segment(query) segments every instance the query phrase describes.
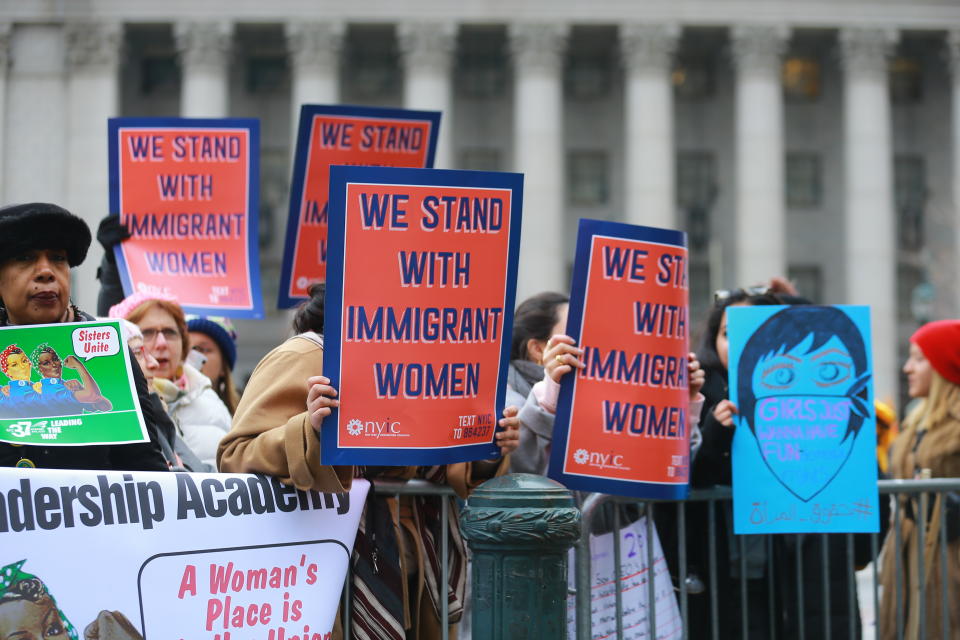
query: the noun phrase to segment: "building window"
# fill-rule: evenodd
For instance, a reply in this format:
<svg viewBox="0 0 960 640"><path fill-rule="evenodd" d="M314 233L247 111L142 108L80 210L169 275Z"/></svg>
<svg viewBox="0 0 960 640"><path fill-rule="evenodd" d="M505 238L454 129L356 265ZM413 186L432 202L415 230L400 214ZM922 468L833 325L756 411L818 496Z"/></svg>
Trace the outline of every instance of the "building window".
<svg viewBox="0 0 960 640"><path fill-rule="evenodd" d="M484 56L467 55L461 57L456 74L456 85L458 93L464 97L476 99L491 99L503 97L506 90L506 69L501 60Z"/></svg>
<svg viewBox="0 0 960 640"><path fill-rule="evenodd" d="M608 159L607 153L603 151L570 151L567 158L567 199L570 204L581 206L597 206L607 204L609 197L609 182Z"/></svg>
<svg viewBox="0 0 960 640"><path fill-rule="evenodd" d="M816 304L822 303L824 299L823 292L823 280L821 267L817 265L788 265L788 278L795 286L800 296Z"/></svg>
<svg viewBox="0 0 960 640"><path fill-rule="evenodd" d="M701 249L706 247L710 236L710 226L709 213L717 194L716 166L715 155L708 151L682 151L677 153L676 168L676 198L678 207L684 212L691 247Z"/></svg>
<svg viewBox="0 0 960 640"><path fill-rule="evenodd" d="M679 58L672 72L672 82L677 99L687 101L700 101L711 97L715 91L714 68L712 59L704 57Z"/></svg>
<svg viewBox="0 0 960 640"><path fill-rule="evenodd" d="M810 153L788 153L785 165L785 198L788 209L812 209L820 207L822 200L821 164L819 155Z"/></svg>
<svg viewBox="0 0 960 640"><path fill-rule="evenodd" d="M901 104L915 104L921 101L923 92L922 75L922 69L920 64L916 59L899 57L891 61L889 69L889 83L891 98L894 103Z"/></svg>
<svg viewBox="0 0 960 640"><path fill-rule="evenodd" d="M565 79L566 92L567 96L574 99L587 100L604 98L609 94L611 86L611 70L614 66L608 56L602 55L595 55L591 56L576 56L571 58L566 70Z"/></svg>
<svg viewBox="0 0 960 640"><path fill-rule="evenodd" d="M821 88L821 80L820 65L818 61L810 58L790 57L783 62L782 69L782 80L785 98L791 102L812 102L820 98Z"/></svg>
<svg viewBox="0 0 960 640"><path fill-rule="evenodd" d="M499 149L478 147L465 149L461 152L460 167L465 170L488 171L502 171L501 154Z"/></svg>
<svg viewBox="0 0 960 640"><path fill-rule="evenodd" d="M926 184L925 165L923 157L912 155L897 155L894 160L894 194L898 223L898 230L900 249L908 251L918 251L924 246L924 211L928 194Z"/></svg>
<svg viewBox="0 0 960 640"><path fill-rule="evenodd" d="M282 91L287 87L288 68L285 57L279 56L271 56L269 57L252 57L247 59L245 71L245 83L248 92L254 94L267 94Z"/></svg>
<svg viewBox="0 0 960 640"><path fill-rule="evenodd" d="M142 94L147 95L178 91L180 83L180 72L175 56L151 56L142 58L140 62L140 89Z"/></svg>

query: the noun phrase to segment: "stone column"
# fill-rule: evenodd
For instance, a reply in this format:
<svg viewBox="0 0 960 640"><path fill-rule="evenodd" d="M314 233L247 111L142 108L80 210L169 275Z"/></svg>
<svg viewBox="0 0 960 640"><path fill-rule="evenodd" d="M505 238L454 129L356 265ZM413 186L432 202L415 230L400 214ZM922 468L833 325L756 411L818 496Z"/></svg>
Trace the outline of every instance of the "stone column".
<svg viewBox="0 0 960 640"><path fill-rule="evenodd" d="M440 133L434 167L439 168L453 168L452 149L452 133L454 126L452 110L452 86L451 78L453 55L456 49L457 26L451 22L429 23L414 23L406 22L398 24L398 39L404 70L404 107L413 109L438 110L442 112Z"/></svg>
<svg viewBox="0 0 960 640"><path fill-rule="evenodd" d="M107 135L107 119L117 115L119 106L119 56L123 29L118 23L91 22L68 24L66 28L68 73L67 90L70 107L67 111L66 190L66 207L84 218L94 234L101 218L108 214L108 195L109 181L105 150ZM84 264L74 270L73 298L84 309L95 310L99 286L95 276L102 254L101 246L94 240Z"/></svg>
<svg viewBox="0 0 960 640"><path fill-rule="evenodd" d="M563 55L569 29L565 24L524 24L516 23L509 26L509 45L514 59L514 171L525 174L522 233L517 301L542 290L566 290L566 245L564 241L564 193L563 99L562 82Z"/></svg>
<svg viewBox="0 0 960 640"><path fill-rule="evenodd" d="M677 228L675 196L675 165L673 116L672 61L680 30L676 24L626 24L620 26L619 37L625 72L625 146L626 222L658 227Z"/></svg>
<svg viewBox="0 0 960 640"><path fill-rule="evenodd" d="M291 64L291 97L293 139L295 142L301 109L302 104L337 104L340 96L339 78L340 54L347 26L342 22L291 22L284 25Z"/></svg>
<svg viewBox="0 0 960 640"><path fill-rule="evenodd" d="M65 45L63 25L43 24L17 24L10 34L10 50L11 62L7 81L4 146L0 150L4 155L4 200L8 203L43 201L60 204L64 201L65 183L65 153L67 100L65 76ZM101 146L101 155L90 162L105 162L105 147Z"/></svg>
<svg viewBox="0 0 960 640"><path fill-rule="evenodd" d="M839 33L844 74L844 193L846 248L846 303L871 306L872 330L876 397L881 398L897 398L898 347L896 274L897 270L897 250L893 199L891 113L889 101L887 56L896 40L896 33L875 29L844 29Z"/></svg>
<svg viewBox="0 0 960 640"><path fill-rule="evenodd" d="M781 80L781 57L788 35L787 28L734 26L730 35L735 73L735 144L736 284L743 285L758 283L786 273L786 224L784 194L784 122Z"/></svg>
<svg viewBox="0 0 960 640"><path fill-rule="evenodd" d="M6 93L8 69L10 61L10 43L12 27L11 23L0 23L0 204L7 202L4 187L5 170L4 165L4 159L6 121Z"/></svg>
<svg viewBox="0 0 960 640"><path fill-rule="evenodd" d="M956 274L960 269L960 30L950 31L947 37L947 51L951 74L952 165L951 177L954 221L953 226L955 234L953 245L953 268L952 273ZM952 285L950 315L955 318L960 312L960 280L952 278Z"/></svg>
<svg viewBox="0 0 960 640"><path fill-rule="evenodd" d="M181 57L182 78L181 99L181 116L186 117L226 117L229 113L228 99L229 95L229 81L228 66L232 35L232 25L227 22L184 22L175 24L176 44Z"/></svg>

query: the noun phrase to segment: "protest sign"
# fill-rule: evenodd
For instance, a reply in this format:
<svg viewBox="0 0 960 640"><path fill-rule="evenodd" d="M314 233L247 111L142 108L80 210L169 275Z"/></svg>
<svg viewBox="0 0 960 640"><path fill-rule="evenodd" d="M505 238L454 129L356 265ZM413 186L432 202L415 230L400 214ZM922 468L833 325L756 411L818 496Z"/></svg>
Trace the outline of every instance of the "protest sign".
<svg viewBox="0 0 960 640"><path fill-rule="evenodd" d="M433 166L441 112L349 106L303 105L301 109L278 303L279 308L293 307L307 298L310 285L327 280L329 166L334 165L349 165L429 168Z"/></svg>
<svg viewBox="0 0 960 640"><path fill-rule="evenodd" d="M732 452L734 528L736 534L863 532L879 532L875 416L873 403L869 316L868 307L788 306L729 307L727 321L730 399L738 408Z"/></svg>
<svg viewBox="0 0 960 640"><path fill-rule="evenodd" d="M617 637L616 591L619 586L621 601L623 640L650 640L650 625L653 621L656 640L673 640L683 637L683 624L668 566L655 528L651 528L653 547L648 550L647 521L645 516L620 528L620 580L616 580L614 569L615 562L612 532L590 536L589 544L591 557L591 627L590 639L597 640ZM567 601L567 617L568 639L576 639L576 595L571 595ZM571 549L569 555L568 587L575 594L575 551ZM649 620L648 613L650 599L649 578L652 572L653 578L654 621ZM648 563L648 553L652 555L652 563ZM655 569L648 571L648 564Z"/></svg>
<svg viewBox="0 0 960 640"><path fill-rule="evenodd" d="M567 332L583 350L584 369L563 377L559 398L548 475L573 489L658 499L682 499L687 495L689 474L688 391L687 353L689 327L686 236L683 232L592 220L580 220Z"/></svg>
<svg viewBox="0 0 960 640"><path fill-rule="evenodd" d="M132 236L114 248L125 293L142 292L174 295L188 313L249 318L264 317L260 286L258 244L259 122L249 119L110 118L109 124L110 211L126 225Z"/></svg>
<svg viewBox="0 0 960 640"><path fill-rule="evenodd" d="M0 469L0 629L27 630L29 638L73 638L231 640L330 640L360 515L370 483L356 479L350 493L326 494L299 491L271 478L251 475L81 471Z"/></svg>
<svg viewBox="0 0 960 640"><path fill-rule="evenodd" d="M0 441L20 445L55 446L143 442L149 439L140 409L133 380L128 347L122 342L119 324L115 321L0 327Z"/></svg>
<svg viewBox="0 0 960 640"><path fill-rule="evenodd" d="M492 440L503 407L512 325L521 219L522 178L520 174L364 167L331 167L329 279L326 294L324 374L339 391L342 406L323 421L321 457L324 464L427 465L488 458L500 455Z"/></svg>

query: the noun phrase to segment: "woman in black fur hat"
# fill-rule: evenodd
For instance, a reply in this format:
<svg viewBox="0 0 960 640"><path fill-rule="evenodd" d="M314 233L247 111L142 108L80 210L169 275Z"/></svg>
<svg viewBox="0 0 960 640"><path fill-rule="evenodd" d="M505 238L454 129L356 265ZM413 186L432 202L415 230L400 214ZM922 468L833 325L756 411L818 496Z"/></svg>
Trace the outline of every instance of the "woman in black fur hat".
<svg viewBox="0 0 960 640"><path fill-rule="evenodd" d="M89 321L95 319L81 311L70 301L70 268L82 264L92 239L89 229L84 221L61 207L45 203L29 203L0 208L0 326L44 324ZM137 390L151 442L122 445L91 445L79 447L35 446L16 446L0 442L0 466L114 470L168 470L157 441L154 416L149 402L146 381L140 368L131 362Z"/></svg>

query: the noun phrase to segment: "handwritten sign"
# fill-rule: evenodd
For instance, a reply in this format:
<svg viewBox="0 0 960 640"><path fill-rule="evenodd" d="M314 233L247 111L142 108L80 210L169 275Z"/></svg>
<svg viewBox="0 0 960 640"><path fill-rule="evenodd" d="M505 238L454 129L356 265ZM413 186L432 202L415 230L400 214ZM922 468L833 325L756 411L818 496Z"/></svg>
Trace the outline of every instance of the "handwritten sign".
<svg viewBox="0 0 960 640"><path fill-rule="evenodd" d="M278 304L279 308L293 307L307 298L310 285L326 280L328 253L328 220L329 166L334 165L353 165L428 168L433 166L440 120L440 112L348 106L302 105L301 110Z"/></svg>
<svg viewBox="0 0 960 640"><path fill-rule="evenodd" d="M110 209L131 231L131 238L114 247L125 293L141 292L173 294L188 313L253 318L264 316L260 292L258 242L259 122L251 119L110 118L109 122Z"/></svg>
<svg viewBox="0 0 960 640"><path fill-rule="evenodd" d="M868 307L790 306L729 307L728 314L730 400L739 408L732 451L734 526L736 534L862 532L879 532L879 519L869 319Z"/></svg>
<svg viewBox="0 0 960 640"><path fill-rule="evenodd" d="M617 637L616 589L621 590L623 640L646 640L650 638L649 600L648 539L646 533L646 516L622 528L619 532L621 555L619 583L614 574L615 563L612 532L590 537L591 571L591 638L597 640ZM683 637L682 620L668 566L655 529L653 529L653 573L655 623L655 639L660 640L672 640ZM570 596L567 605L568 638L576 638L576 597ZM570 550L568 584L572 591L575 587L575 555Z"/></svg>
<svg viewBox="0 0 960 640"><path fill-rule="evenodd" d="M117 444L148 441L148 436L136 395L128 349L121 345L119 325L115 321L0 328L0 441L21 445L26 444L57 446L89 444Z"/></svg>
<svg viewBox="0 0 960 640"><path fill-rule="evenodd" d="M522 178L519 174L364 167L331 167L329 280L327 289L324 373L339 390L343 407L326 418L322 427L323 464L438 464L499 456L493 441L497 420L503 409L515 294L522 198Z"/></svg>
<svg viewBox="0 0 960 640"><path fill-rule="evenodd" d="M330 640L361 510L370 485L366 480L355 480L350 493L332 494L300 491L269 477L234 474L141 473L35 470L26 476L18 469L0 469L0 629L29 630L43 620L44 627L28 637L177 638L228 640L235 638ZM24 580L37 592L40 588L50 598L24 599Z"/></svg>
<svg viewBox="0 0 960 640"><path fill-rule="evenodd" d="M687 495L689 474L688 389L687 355L689 326L686 235L682 232L599 221L580 220L567 332L583 349L586 368L564 377L561 386L548 476L574 489L649 498L680 499Z"/></svg>

